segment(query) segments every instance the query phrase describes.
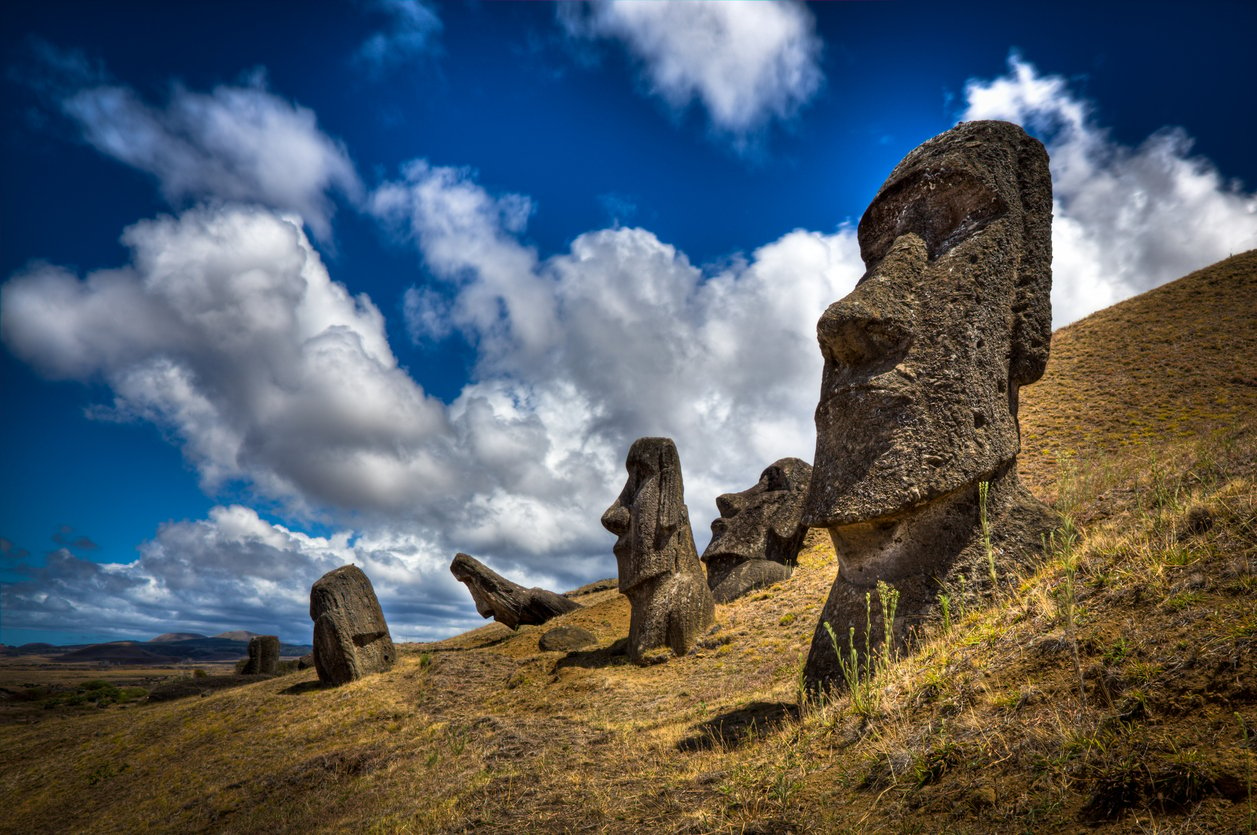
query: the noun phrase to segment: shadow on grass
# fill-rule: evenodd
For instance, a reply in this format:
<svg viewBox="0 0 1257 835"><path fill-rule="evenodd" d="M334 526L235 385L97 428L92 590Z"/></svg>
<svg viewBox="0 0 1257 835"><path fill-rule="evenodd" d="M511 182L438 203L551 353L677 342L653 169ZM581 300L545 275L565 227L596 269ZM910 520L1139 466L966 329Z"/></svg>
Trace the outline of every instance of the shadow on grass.
<svg viewBox="0 0 1257 835"><path fill-rule="evenodd" d="M800 714L797 704L782 702L753 702L744 707L718 715L694 726L694 734L679 741L676 746L679 751L691 752L721 748L735 748L757 735L774 730L787 722L798 719Z"/></svg>
<svg viewBox="0 0 1257 835"><path fill-rule="evenodd" d="M233 674L228 675L181 678L159 684L149 691L148 702L161 702L196 696L207 696L214 692L243 686L275 678L273 675L246 675Z"/></svg>
<svg viewBox="0 0 1257 835"><path fill-rule="evenodd" d="M333 686L325 683L317 679L313 680L297 683L280 691L280 695L301 695L309 692L321 690L329 688Z"/></svg>
<svg viewBox="0 0 1257 835"><path fill-rule="evenodd" d="M621 638L609 646L592 650L572 651L556 662L555 670L567 667L580 667L588 669L594 669L627 664L627 638Z"/></svg>

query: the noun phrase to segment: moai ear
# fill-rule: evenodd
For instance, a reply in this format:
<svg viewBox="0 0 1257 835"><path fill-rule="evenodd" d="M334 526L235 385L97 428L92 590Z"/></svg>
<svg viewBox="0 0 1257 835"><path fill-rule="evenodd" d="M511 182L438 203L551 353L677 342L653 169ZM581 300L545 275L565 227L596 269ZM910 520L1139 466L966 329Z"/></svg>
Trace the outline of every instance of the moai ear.
<svg viewBox="0 0 1257 835"><path fill-rule="evenodd" d="M1052 186L1046 150L1039 141L1027 135L1023 136L1018 150L1017 173L1023 225L1022 250L1019 262L1014 302L1010 365L1010 395L1015 396L1015 388L1036 382L1043 374L1047 364L1051 331L1051 308L1050 304L1052 248L1051 237L1052 213Z"/></svg>
<svg viewBox="0 0 1257 835"><path fill-rule="evenodd" d="M657 458L657 469L658 505L654 547L661 552L687 517L684 501L684 491L679 457L675 445L671 439L661 438L656 446Z"/></svg>

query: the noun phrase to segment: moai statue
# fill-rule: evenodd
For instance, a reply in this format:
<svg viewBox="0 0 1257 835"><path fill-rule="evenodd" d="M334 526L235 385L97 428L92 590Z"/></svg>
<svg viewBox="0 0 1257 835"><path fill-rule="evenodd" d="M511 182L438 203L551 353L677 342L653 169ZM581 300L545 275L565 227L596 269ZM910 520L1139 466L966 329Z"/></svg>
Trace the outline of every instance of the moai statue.
<svg viewBox="0 0 1257 835"><path fill-rule="evenodd" d="M773 463L763 471L756 485L742 492L721 495L716 500L720 515L712 524L712 538L701 559L707 566L708 583L716 603L728 603L750 591L787 579L792 573L807 530L800 519L812 469L810 465L798 458L783 458Z"/></svg>
<svg viewBox="0 0 1257 835"><path fill-rule="evenodd" d="M618 567L619 590L629 598L632 607L627 656L636 663L649 663L660 658L654 651L666 646L674 655L684 655L714 619L714 604L697 555L683 493L683 484L678 452L669 438L640 438L631 445L626 464L628 479L619 497L602 516L602 525L617 537L614 549Z"/></svg>
<svg viewBox="0 0 1257 835"><path fill-rule="evenodd" d="M277 635L258 635L250 638L248 645L248 659L242 671L246 675L278 675L278 666L280 651L280 641Z"/></svg>
<svg viewBox="0 0 1257 835"><path fill-rule="evenodd" d="M582 608L580 604L551 591L536 587L527 588L508 580L467 554L457 553L451 565L451 573L470 590L479 614L486 619L490 617L514 630L521 624L539 625L561 614Z"/></svg>
<svg viewBox="0 0 1257 835"><path fill-rule="evenodd" d="M1034 557L1057 518L1019 483L1014 462L1019 449L1018 391L1042 376L1049 352L1052 196L1047 154L1040 143L1009 122L981 121L962 124L914 149L893 171L858 224L858 237L866 271L852 292L826 309L816 328L825 365L816 417L817 449L803 520L807 526L828 528L841 568L816 629L805 671L806 684L815 691L842 684L829 624L845 653L852 627L861 652L870 620L869 644L876 649L885 638L877 584L882 580L899 593L891 642L902 648L922 620L936 616L939 594L960 587L982 591Z"/></svg>
<svg viewBox="0 0 1257 835"><path fill-rule="evenodd" d="M343 684L370 674L390 670L396 659L396 651L380 606L369 579L357 566L346 565L327 573L314 584L311 590L310 614L314 624L313 642L315 666L320 680L326 683Z"/></svg>

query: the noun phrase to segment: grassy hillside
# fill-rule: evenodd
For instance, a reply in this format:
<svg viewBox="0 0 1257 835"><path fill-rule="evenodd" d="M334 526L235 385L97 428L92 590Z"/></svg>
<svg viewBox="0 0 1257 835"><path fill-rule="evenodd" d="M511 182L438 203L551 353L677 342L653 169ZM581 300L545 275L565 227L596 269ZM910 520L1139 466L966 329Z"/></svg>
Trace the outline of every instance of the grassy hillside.
<svg viewBox="0 0 1257 835"><path fill-rule="evenodd" d="M587 607L553 621L586 627L600 638L596 648L571 654L538 652L539 627L509 631L495 623L435 645L402 645L395 670L337 689L320 688L309 671L173 703L116 706L0 729L0 831L67 831L661 832L1067 831L1092 826L1109 831L1257 832L1257 408L1257 253L1248 253L1079 322L1059 333L1046 379L1024 393L1024 477L1078 524L1056 536L1052 556L988 607L956 607L951 624L912 656L895 661L853 695L821 704L800 699L797 676L836 565L826 540L813 534L793 579L716 610L718 625L692 655L650 668L628 666L612 645L627 632L628 604L616 591L595 589L577 598Z"/></svg>

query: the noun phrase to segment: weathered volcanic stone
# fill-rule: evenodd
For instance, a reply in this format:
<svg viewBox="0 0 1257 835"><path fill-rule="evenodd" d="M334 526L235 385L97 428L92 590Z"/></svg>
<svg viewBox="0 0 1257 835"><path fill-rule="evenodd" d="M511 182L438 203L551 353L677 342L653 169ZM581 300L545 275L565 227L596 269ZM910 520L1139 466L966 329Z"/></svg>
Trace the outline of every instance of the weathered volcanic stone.
<svg viewBox="0 0 1257 835"><path fill-rule="evenodd" d="M971 591L991 586L979 520L979 483L990 483L987 512L999 575L1023 565L1040 549L1041 535L1055 526L1055 516L1018 483L1014 461L1019 449L1018 390L1040 378L1047 362L1050 334L1051 232L1052 200L1047 154L1040 143L1009 122L967 122L917 147L895 168L860 221L858 236L867 271L850 294L827 308L816 326L825 366L816 416L817 452L802 522L829 530L841 568L817 627L804 675L813 691L840 684L839 666L825 624L831 625L845 650L851 627L858 647L864 647L867 593L872 597L870 644L876 647L884 640L876 583L885 580L900 593L892 640L902 648L923 620L934 617L940 591L955 592L962 575Z"/></svg>
<svg viewBox="0 0 1257 835"><path fill-rule="evenodd" d="M721 516L712 522L712 539L700 559L707 565L708 584L717 603L727 603L751 591L786 579L791 575L807 530L800 518L812 470L811 466L798 458L783 458L773 463L763 471L756 485L742 492L720 495L716 501Z"/></svg>
<svg viewBox="0 0 1257 835"><path fill-rule="evenodd" d="M681 468L675 444L668 438L640 438L632 444L626 461L628 479L619 497L602 516L602 526L618 537L613 549L617 560L620 591L630 599L631 613L627 655L634 663L649 663L658 659L652 651L667 646L676 656L685 654L714 619L714 604L697 555L683 493Z"/></svg>
<svg viewBox="0 0 1257 835"><path fill-rule="evenodd" d="M327 573L314 584L311 590L310 614L314 624L313 646L315 666L320 680L326 683L341 684L390 669L395 662L396 652L377 598L368 577L356 566L346 565Z"/></svg>
<svg viewBox="0 0 1257 835"><path fill-rule="evenodd" d="M555 627L545 632L539 640L538 644L540 651L571 651L580 649L597 643L597 636L591 632L580 627L563 625Z"/></svg>
<svg viewBox="0 0 1257 835"><path fill-rule="evenodd" d="M277 675L280 649L280 642L278 636L269 635L251 636L248 646L248 660L241 672L246 675Z"/></svg>
<svg viewBox="0 0 1257 835"><path fill-rule="evenodd" d="M582 607L577 603L551 591L535 587L527 588L506 579L469 555L457 553L450 567L452 574L469 589L479 614L485 618L491 617L514 630L521 624L537 625L542 624L556 616Z"/></svg>

